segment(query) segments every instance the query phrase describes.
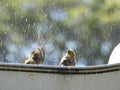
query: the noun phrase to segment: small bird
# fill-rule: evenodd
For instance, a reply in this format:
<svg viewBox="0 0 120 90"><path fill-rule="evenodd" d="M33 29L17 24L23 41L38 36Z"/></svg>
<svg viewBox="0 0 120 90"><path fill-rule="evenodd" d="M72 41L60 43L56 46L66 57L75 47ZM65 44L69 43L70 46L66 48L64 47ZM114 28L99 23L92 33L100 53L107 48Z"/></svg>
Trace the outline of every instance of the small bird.
<svg viewBox="0 0 120 90"><path fill-rule="evenodd" d="M45 55L44 57L45 53L43 49L42 51L42 47L40 51L40 49L36 50L33 50L30 54L29 59L25 61L25 64L41 64L45 61L44 60Z"/></svg>
<svg viewBox="0 0 120 90"><path fill-rule="evenodd" d="M26 59L24 64L43 64L45 56L45 50L44 45L44 41L43 37L39 35L38 38L37 42L38 48L35 50L31 51L30 55L28 60L27 61Z"/></svg>
<svg viewBox="0 0 120 90"><path fill-rule="evenodd" d="M72 49L68 49L66 54L61 60L59 64L61 66L75 66L75 54L73 50Z"/></svg>

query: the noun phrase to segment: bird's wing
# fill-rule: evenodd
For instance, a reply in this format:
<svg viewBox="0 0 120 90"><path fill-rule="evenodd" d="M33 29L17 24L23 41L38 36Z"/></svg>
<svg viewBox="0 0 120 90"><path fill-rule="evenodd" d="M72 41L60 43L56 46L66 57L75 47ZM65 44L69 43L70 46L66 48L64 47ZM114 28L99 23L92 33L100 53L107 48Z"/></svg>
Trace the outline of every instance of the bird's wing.
<svg viewBox="0 0 120 90"><path fill-rule="evenodd" d="M25 61L25 64L33 64L33 60L29 59Z"/></svg>
<svg viewBox="0 0 120 90"><path fill-rule="evenodd" d="M67 58L65 57L61 60L60 65L65 66L69 66L70 64L70 60Z"/></svg>
<svg viewBox="0 0 120 90"><path fill-rule="evenodd" d="M38 33L38 37L37 41L38 49L41 55L40 54L42 62L44 61L45 55L45 49L44 42L45 44L44 40L45 42L44 38L41 33Z"/></svg>

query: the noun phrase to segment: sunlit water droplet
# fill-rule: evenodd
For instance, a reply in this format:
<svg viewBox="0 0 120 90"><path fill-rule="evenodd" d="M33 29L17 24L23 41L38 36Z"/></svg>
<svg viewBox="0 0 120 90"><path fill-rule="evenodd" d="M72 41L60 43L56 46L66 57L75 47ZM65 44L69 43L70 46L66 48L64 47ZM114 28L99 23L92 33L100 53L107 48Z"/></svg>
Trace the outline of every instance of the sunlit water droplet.
<svg viewBox="0 0 120 90"><path fill-rule="evenodd" d="M102 41L101 48L101 53L105 55L108 55L112 46L111 42L109 41L104 41L103 43Z"/></svg>
<svg viewBox="0 0 120 90"><path fill-rule="evenodd" d="M64 11L60 10L50 10L49 13L52 20L57 21L64 21L67 17L67 15Z"/></svg>
<svg viewBox="0 0 120 90"><path fill-rule="evenodd" d="M100 58L96 59L95 60L95 65L100 65L104 64L104 60Z"/></svg>
<svg viewBox="0 0 120 90"><path fill-rule="evenodd" d="M15 62L15 56L11 53L10 55L10 53L6 55L6 58L8 62Z"/></svg>
<svg viewBox="0 0 120 90"><path fill-rule="evenodd" d="M87 60L83 58L80 58L77 63L76 66L77 67L83 67L87 66Z"/></svg>
<svg viewBox="0 0 120 90"><path fill-rule="evenodd" d="M28 20L26 17L25 21L27 22Z"/></svg>
<svg viewBox="0 0 120 90"><path fill-rule="evenodd" d="M65 39L64 35L60 33L58 35L57 33L56 40L59 42L63 42Z"/></svg>
<svg viewBox="0 0 120 90"><path fill-rule="evenodd" d="M75 50L76 48L77 50L77 43L76 42L71 40L72 41L67 41L65 45L67 47L65 48L70 48Z"/></svg>

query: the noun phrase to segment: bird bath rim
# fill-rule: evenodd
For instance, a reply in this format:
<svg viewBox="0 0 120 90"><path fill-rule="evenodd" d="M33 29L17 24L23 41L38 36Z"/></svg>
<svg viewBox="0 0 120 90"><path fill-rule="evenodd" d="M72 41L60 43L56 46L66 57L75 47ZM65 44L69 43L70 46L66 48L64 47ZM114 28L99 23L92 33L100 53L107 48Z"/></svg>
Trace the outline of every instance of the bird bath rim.
<svg viewBox="0 0 120 90"><path fill-rule="evenodd" d="M10 71L23 72L27 72L42 73L57 74L71 75L72 74L82 74L80 75L89 74L99 74L118 71L120 70L120 63L114 64L107 64L92 66L81 67L67 66L63 66L63 67L56 65L39 65L29 64L13 63L0 63L0 71Z"/></svg>

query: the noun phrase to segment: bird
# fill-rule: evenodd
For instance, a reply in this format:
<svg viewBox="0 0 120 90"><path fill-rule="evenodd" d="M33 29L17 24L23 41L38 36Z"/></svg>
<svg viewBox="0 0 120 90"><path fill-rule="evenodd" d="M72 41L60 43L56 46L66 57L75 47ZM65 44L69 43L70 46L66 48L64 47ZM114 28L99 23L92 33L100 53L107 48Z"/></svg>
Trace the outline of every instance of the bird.
<svg viewBox="0 0 120 90"><path fill-rule="evenodd" d="M29 59L27 60L25 60L24 64L43 64L45 56L45 50L44 45L44 41L43 37L39 35L37 42L38 48L36 49L31 51L29 57Z"/></svg>
<svg viewBox="0 0 120 90"><path fill-rule="evenodd" d="M40 49L31 51L30 55L28 60L25 61L25 64L43 64L44 60L44 54L45 56L44 52L45 53L43 49L42 48Z"/></svg>
<svg viewBox="0 0 120 90"><path fill-rule="evenodd" d="M59 64L61 66L75 66L75 53L72 49L68 49L65 56L62 58Z"/></svg>

